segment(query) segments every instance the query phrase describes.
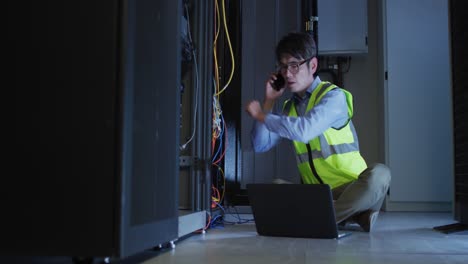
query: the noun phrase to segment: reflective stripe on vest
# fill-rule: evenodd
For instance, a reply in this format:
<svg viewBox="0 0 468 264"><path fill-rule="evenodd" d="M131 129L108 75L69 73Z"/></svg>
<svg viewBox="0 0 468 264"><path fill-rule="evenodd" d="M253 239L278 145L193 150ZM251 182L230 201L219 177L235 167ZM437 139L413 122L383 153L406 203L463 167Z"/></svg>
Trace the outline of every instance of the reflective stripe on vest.
<svg viewBox="0 0 468 264"><path fill-rule="evenodd" d="M330 156L336 154L342 154L355 151L359 151L359 147L357 141L357 136L355 130L351 129L354 139L355 139L353 143L345 143L334 145L329 145L327 141L323 135L320 135L319 138L321 150L312 150L312 158L314 159L321 158L326 159ZM308 162L308 153L306 152L301 154L297 154L297 159L299 163Z"/></svg>

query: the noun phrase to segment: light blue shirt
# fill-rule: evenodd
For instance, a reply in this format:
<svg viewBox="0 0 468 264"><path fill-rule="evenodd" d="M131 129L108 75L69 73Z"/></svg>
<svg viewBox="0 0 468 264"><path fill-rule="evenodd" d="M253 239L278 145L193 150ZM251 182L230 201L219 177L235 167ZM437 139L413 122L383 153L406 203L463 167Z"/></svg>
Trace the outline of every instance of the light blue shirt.
<svg viewBox="0 0 468 264"><path fill-rule="evenodd" d="M318 136L331 127L338 128L346 124L348 120L348 108L345 95L340 89L333 89L325 94L317 105L313 107L310 111L304 114L309 101L309 96L305 96L301 98L297 95L295 95L299 100L292 99L298 113L298 117L290 117L283 114L269 113L266 115L264 123L256 121L251 134L251 140L255 152L266 152L277 144L283 138L302 142L306 143ZM317 76L311 86L307 89L307 93L311 94L314 89L319 85L322 80Z"/></svg>

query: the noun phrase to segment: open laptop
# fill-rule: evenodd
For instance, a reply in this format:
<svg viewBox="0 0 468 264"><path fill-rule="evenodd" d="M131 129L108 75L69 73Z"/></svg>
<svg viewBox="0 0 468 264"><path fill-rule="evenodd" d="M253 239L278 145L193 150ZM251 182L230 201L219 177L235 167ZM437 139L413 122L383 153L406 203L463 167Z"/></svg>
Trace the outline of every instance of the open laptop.
<svg viewBox="0 0 468 264"><path fill-rule="evenodd" d="M247 189L249 201L252 209L258 235L271 236L313 238L324 238L337 239L352 234L348 232L344 233L338 231L335 216L332 194L329 185L323 184L247 184Z"/></svg>

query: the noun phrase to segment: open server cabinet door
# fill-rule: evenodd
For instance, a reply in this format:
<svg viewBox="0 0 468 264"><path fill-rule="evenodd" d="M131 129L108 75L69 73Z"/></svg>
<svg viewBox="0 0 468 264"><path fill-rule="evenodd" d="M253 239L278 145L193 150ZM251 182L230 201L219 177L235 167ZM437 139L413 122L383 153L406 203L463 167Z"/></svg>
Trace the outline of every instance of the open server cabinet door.
<svg viewBox="0 0 468 264"><path fill-rule="evenodd" d="M126 13L128 29L122 29L124 42L127 46L122 47L124 61L123 65L123 110L122 143L123 141L122 172L123 179L122 192L125 196L122 202L122 238L120 242L120 255L125 256L156 245L177 239L178 231L178 176L179 170L178 161L180 96L179 98L180 76L180 20L181 8L180 1L159 1L126 1Z"/></svg>
<svg viewBox="0 0 468 264"><path fill-rule="evenodd" d="M8 7L8 42L14 45L9 50L15 59L9 66L14 72L8 76L13 91L14 113L9 127L14 134L4 172L11 171L3 179L2 217L0 221L0 255L46 257L56 256L99 257L125 257L175 239L178 233L177 186L178 177L180 52L179 48L181 1L124 0L80 1L11 2Z"/></svg>

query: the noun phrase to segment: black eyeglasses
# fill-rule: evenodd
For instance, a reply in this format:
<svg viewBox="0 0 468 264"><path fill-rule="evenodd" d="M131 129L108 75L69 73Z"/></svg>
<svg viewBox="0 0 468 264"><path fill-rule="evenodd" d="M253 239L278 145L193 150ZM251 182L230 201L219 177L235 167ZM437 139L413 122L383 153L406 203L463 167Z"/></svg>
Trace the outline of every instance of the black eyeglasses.
<svg viewBox="0 0 468 264"><path fill-rule="evenodd" d="M293 74L297 74L299 72L300 66L309 61L313 58L313 57L308 59L301 61L303 62L294 62L284 65L286 64L284 64L277 66L277 71L282 73L282 74L286 75L288 70Z"/></svg>

